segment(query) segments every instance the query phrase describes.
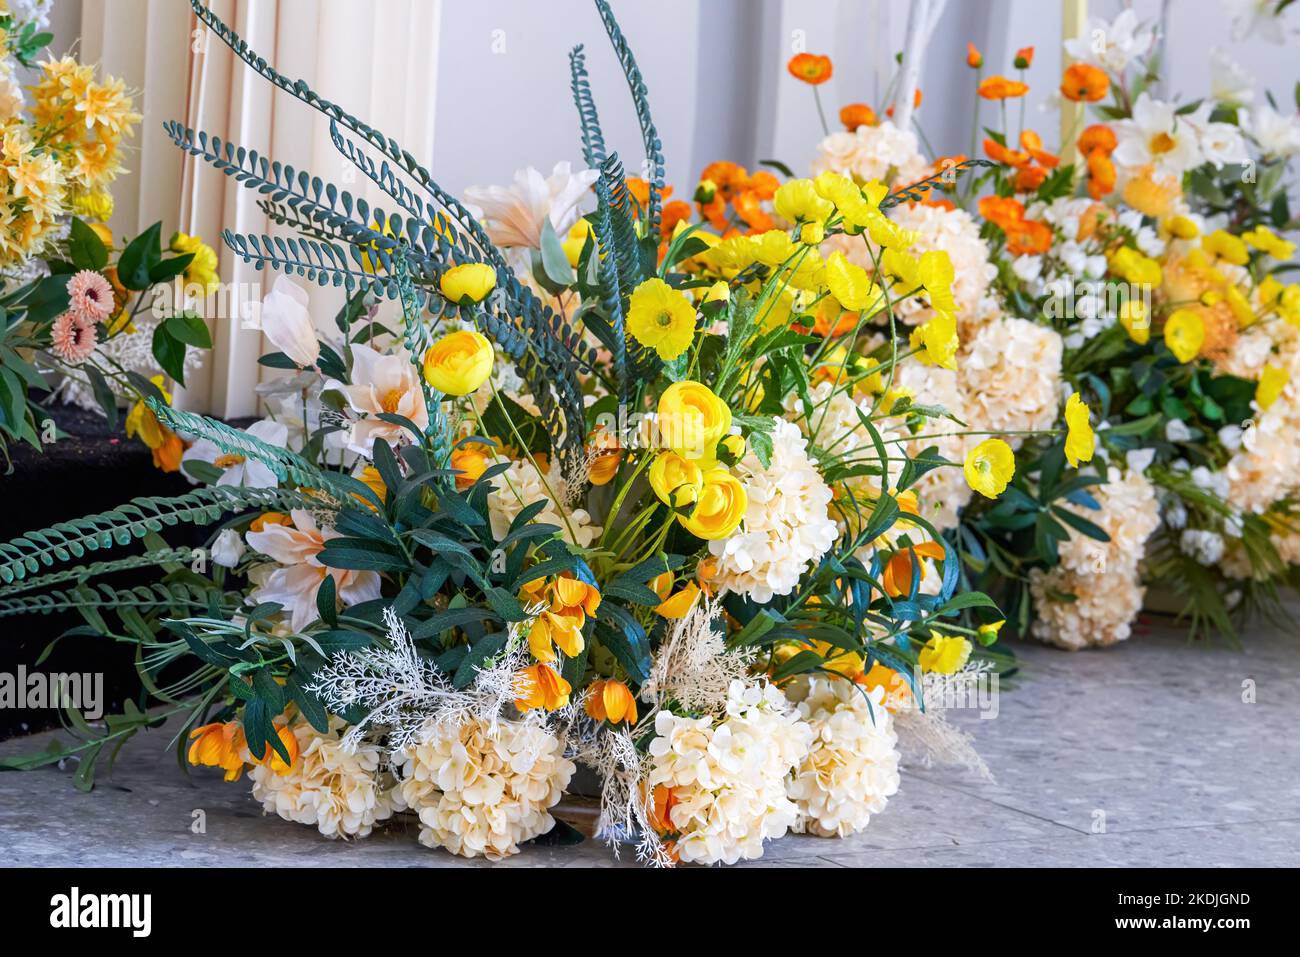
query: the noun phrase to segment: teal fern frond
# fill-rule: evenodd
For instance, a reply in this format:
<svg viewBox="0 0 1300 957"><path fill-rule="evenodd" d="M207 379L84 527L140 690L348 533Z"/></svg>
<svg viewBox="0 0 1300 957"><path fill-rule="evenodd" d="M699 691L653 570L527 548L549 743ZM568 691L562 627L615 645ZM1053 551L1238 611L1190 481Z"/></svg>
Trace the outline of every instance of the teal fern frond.
<svg viewBox="0 0 1300 957"><path fill-rule="evenodd" d="M193 556L193 549L186 547L157 550L117 559L100 561L22 580L0 587L0 597L4 597L67 582L83 582L93 577L127 570L190 562Z"/></svg>
<svg viewBox="0 0 1300 957"><path fill-rule="evenodd" d="M0 599L0 617L29 614L46 614L79 609L109 610L127 608L139 610L173 609L184 610L209 607L210 598L216 593L216 589L203 589L196 586L176 583L168 585L160 584L120 589L101 583L95 588L84 586L68 590L55 590L40 594Z"/></svg>
<svg viewBox="0 0 1300 957"><path fill-rule="evenodd" d="M598 169L605 160L606 152L603 136L585 65L585 55L583 45L579 44L569 53L571 73L571 87L575 104L578 111L582 136L584 162L588 168Z"/></svg>
<svg viewBox="0 0 1300 957"><path fill-rule="evenodd" d="M650 235L658 235L660 223L662 195L665 183L664 157L661 142L651 116L648 98L648 91L630 48L606 0L595 0L596 6L624 73L632 96L641 132L646 156L649 199L645 215Z"/></svg>
<svg viewBox="0 0 1300 957"><path fill-rule="evenodd" d="M229 513L250 510L281 510L300 506L305 501L300 494L276 489L259 489L215 486L195 490L176 497L139 497L112 510L65 522L60 522L42 530L30 532L0 545L0 580L11 583L54 563L82 557L87 552L126 544L165 527L180 524L209 524Z"/></svg>

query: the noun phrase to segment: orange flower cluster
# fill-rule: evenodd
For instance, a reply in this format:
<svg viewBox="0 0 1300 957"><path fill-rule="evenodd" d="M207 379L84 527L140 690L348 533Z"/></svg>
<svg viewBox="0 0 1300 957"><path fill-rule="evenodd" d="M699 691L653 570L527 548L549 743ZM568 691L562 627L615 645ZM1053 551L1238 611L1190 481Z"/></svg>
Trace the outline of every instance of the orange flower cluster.
<svg viewBox="0 0 1300 957"><path fill-rule="evenodd" d="M726 236L744 225L747 233L760 233L775 228L776 223L762 207L762 203L771 200L781 182L771 173L761 170L751 173L734 162L719 161L709 164L703 171L695 197L701 214L714 229ZM728 213L729 205L734 218Z"/></svg>
<svg viewBox="0 0 1300 957"><path fill-rule="evenodd" d="M1085 160L1088 174L1087 185L1089 194L1095 201L1114 191L1116 184L1116 168L1110 156L1117 146L1117 139L1113 131L1105 124L1093 124L1086 128L1077 141L1077 147Z"/></svg>
<svg viewBox="0 0 1300 957"><path fill-rule="evenodd" d="M1012 149L990 137L984 140L984 149L989 158L1017 169L1015 188L1017 192L1032 192L1038 189L1047 177L1048 173L1060 164L1059 157L1045 150L1040 136L1034 130L1024 129L1020 136L1020 149Z"/></svg>
<svg viewBox="0 0 1300 957"><path fill-rule="evenodd" d="M549 663L557 661L556 647L569 657L575 657L585 648L582 630L588 616L594 616L601 602L601 595L596 588L565 573L547 582L538 579L525 585L519 598L529 606L544 606L535 618L528 635L529 649L538 662Z"/></svg>
<svg viewBox="0 0 1300 957"><path fill-rule="evenodd" d="M1042 222L1026 219L1024 205L1012 197L989 196L981 199L978 205L981 216L1001 228L1007 237L1007 251L1013 255L1039 255L1048 251L1052 242L1051 228Z"/></svg>
<svg viewBox="0 0 1300 957"><path fill-rule="evenodd" d="M661 235L665 238L670 237L678 224L691 219L691 208L688 202L680 200L674 200L665 204L662 209L660 227ZM649 183L641 177L628 177L625 182L628 191L643 210L649 206ZM666 200L673 194L673 188L667 185L662 193L662 199Z"/></svg>

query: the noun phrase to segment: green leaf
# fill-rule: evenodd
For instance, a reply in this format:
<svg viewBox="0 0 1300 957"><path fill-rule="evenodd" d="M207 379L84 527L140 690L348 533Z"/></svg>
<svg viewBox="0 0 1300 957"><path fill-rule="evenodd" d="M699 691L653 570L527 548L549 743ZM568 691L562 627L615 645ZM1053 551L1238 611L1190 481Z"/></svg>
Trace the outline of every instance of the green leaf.
<svg viewBox="0 0 1300 957"><path fill-rule="evenodd" d="M191 313L184 313L168 318L163 324L167 329L169 335L181 342L200 349L210 349L212 345L211 337L206 324L200 317Z"/></svg>
<svg viewBox="0 0 1300 957"><path fill-rule="evenodd" d="M124 250L118 262L118 280L129 290L142 291L148 289L153 283L149 272L161 261L161 222L157 222L131 241Z"/></svg>
<svg viewBox="0 0 1300 957"><path fill-rule="evenodd" d="M73 264L79 269L100 270L108 263L108 252L102 241L95 231L79 218L73 217L69 237L69 250Z"/></svg>
<svg viewBox="0 0 1300 957"><path fill-rule="evenodd" d="M100 370L92 365L86 364L81 367L86 374L90 382L94 396L104 412L110 431L116 431L118 423L118 416L117 399Z"/></svg>
<svg viewBox="0 0 1300 957"><path fill-rule="evenodd" d="M185 344L173 336L165 323L156 327L152 341L152 352L161 369L170 377L178 383L184 386L184 362L186 349Z"/></svg>
<svg viewBox="0 0 1300 957"><path fill-rule="evenodd" d="M548 217L544 217L540 242L541 264L547 278L558 287L570 287L577 281L562 244L562 243Z"/></svg>

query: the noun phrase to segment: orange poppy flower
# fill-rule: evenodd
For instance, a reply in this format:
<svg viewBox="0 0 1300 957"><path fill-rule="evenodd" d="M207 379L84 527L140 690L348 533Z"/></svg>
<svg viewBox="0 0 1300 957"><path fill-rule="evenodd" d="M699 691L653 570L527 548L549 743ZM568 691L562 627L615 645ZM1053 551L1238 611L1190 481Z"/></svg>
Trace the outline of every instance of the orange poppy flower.
<svg viewBox="0 0 1300 957"><path fill-rule="evenodd" d="M1094 202L1080 217L1078 232L1076 238L1077 242L1083 242L1095 235L1103 223L1112 219L1114 214L1108 207L1099 202Z"/></svg>
<svg viewBox="0 0 1300 957"><path fill-rule="evenodd" d="M1022 70L1029 69L1032 65L1034 54L1034 46L1029 46L1017 50L1014 60L1014 66L1018 69Z"/></svg>
<svg viewBox="0 0 1300 957"><path fill-rule="evenodd" d="M800 53L791 58L787 66L788 70L795 78L814 86L825 82L832 77L832 63L829 57L822 56L805 53Z"/></svg>
<svg viewBox="0 0 1300 957"><path fill-rule="evenodd" d="M977 92L980 97L991 100L1000 100L1019 97L1025 95L1029 89L1028 85L1020 81L1012 80L1000 75L995 75L984 79L979 85Z"/></svg>
<svg viewBox="0 0 1300 957"><path fill-rule="evenodd" d="M1018 168L1030 165L1032 157L1027 153L1010 149L990 138L986 138L983 142L984 149L989 158L1001 163Z"/></svg>
<svg viewBox="0 0 1300 957"><path fill-rule="evenodd" d="M1059 157L1044 150L1042 140L1036 132L1026 128L1020 135L1020 144L1039 164L1050 169L1056 168L1060 162Z"/></svg>
<svg viewBox="0 0 1300 957"><path fill-rule="evenodd" d="M862 126L874 126L878 124L878 117L874 110L868 105L860 103L845 105L840 111L839 116L846 129L851 132Z"/></svg>
<svg viewBox="0 0 1300 957"><path fill-rule="evenodd" d="M1094 151L1087 156L1088 177L1088 192L1092 198L1098 200L1114 191L1116 184L1116 168L1109 156L1099 151Z"/></svg>
<svg viewBox="0 0 1300 957"><path fill-rule="evenodd" d="M744 191L755 193L760 200L771 200L781 184L780 180L773 174L765 170L758 170L747 177Z"/></svg>
<svg viewBox="0 0 1300 957"><path fill-rule="evenodd" d="M766 211L762 209L759 194L753 191L744 191L733 198L733 207L737 215L753 230L759 232L766 232L777 227L776 223Z"/></svg>
<svg viewBox="0 0 1300 957"><path fill-rule="evenodd" d="M1109 87L1109 80L1105 72L1099 68L1085 63L1073 63L1065 70L1060 89L1061 94L1068 99L1076 102L1080 101L1095 102L1101 99L1107 94Z"/></svg>
<svg viewBox="0 0 1300 957"><path fill-rule="evenodd" d="M927 541L913 546L911 550L904 548L895 553L888 562L882 576L882 585L889 596L897 597L910 593L913 571L911 554L913 550L919 559L926 558L941 560L945 553L943 545L937 542ZM926 576L926 567L923 562L918 565L918 580L923 581Z"/></svg>
<svg viewBox="0 0 1300 957"><path fill-rule="evenodd" d="M1018 201L1009 197L987 196L980 199L978 203L978 211L983 218L997 225L1005 231L1024 220L1024 206Z"/></svg>
<svg viewBox="0 0 1300 957"><path fill-rule="evenodd" d="M923 100L923 94L921 89L917 88L914 94L913 101L913 107L914 109L920 106ZM892 105L886 109L886 115L892 118L894 114L894 108Z"/></svg>
<svg viewBox="0 0 1300 957"><path fill-rule="evenodd" d="M1007 251L1013 255L1039 255L1048 251L1052 243L1052 233L1050 228L1041 222L1030 220L1023 220L1008 228L1004 227L1007 235Z"/></svg>
<svg viewBox="0 0 1300 957"><path fill-rule="evenodd" d="M1117 148L1117 137L1110 127L1103 124L1094 124L1087 127L1077 140L1077 147L1083 155L1087 156L1096 151L1100 151L1106 155L1110 155Z"/></svg>
<svg viewBox="0 0 1300 957"><path fill-rule="evenodd" d="M1048 176L1048 172L1046 168L1034 165L1023 168L1018 171L1014 181L1015 191L1023 193L1034 192L1041 186Z"/></svg>
<svg viewBox="0 0 1300 957"><path fill-rule="evenodd" d="M636 201L642 210L649 207L649 183L641 177L628 177L625 181L628 191ZM673 190L671 186L666 186L661 193L661 198L665 199L672 194Z"/></svg>
<svg viewBox="0 0 1300 957"><path fill-rule="evenodd" d="M981 52L977 49L973 43L968 42L967 49L966 64L973 69L978 69L982 67L984 60Z"/></svg>
<svg viewBox="0 0 1300 957"><path fill-rule="evenodd" d="M700 176L701 181L708 181L714 184L717 194L721 195L724 201L729 200L733 193L746 187L748 179L747 171L736 163L724 160L711 163L705 167Z"/></svg>
<svg viewBox="0 0 1300 957"><path fill-rule="evenodd" d="M678 223L689 220L691 216L691 209L689 203L681 200L673 200L664 206L661 216L661 231L664 236L671 236Z"/></svg>

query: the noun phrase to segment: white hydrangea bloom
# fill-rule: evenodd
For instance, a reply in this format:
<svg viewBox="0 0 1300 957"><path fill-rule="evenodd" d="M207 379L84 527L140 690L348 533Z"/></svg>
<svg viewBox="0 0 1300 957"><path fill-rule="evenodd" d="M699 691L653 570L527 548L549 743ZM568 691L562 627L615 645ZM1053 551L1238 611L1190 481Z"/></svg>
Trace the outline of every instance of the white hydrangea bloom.
<svg viewBox="0 0 1300 957"><path fill-rule="evenodd" d="M524 507L538 501L546 501L546 505L533 521L559 526L564 539L580 547L589 547L602 533L602 527L595 524L590 514L584 509L567 509L563 502L555 501L547 487L562 499L565 494L565 483L557 464L553 464L545 480L530 460L513 461L509 469L491 480L494 490L488 494L487 501L493 534L499 539L505 535L514 519Z"/></svg>
<svg viewBox="0 0 1300 957"><path fill-rule="evenodd" d="M576 768L564 755L563 743L546 728L527 722L497 721L494 728L481 719L470 719L458 725L435 725L420 744L396 751L392 757L400 782L393 795L396 806L417 811L421 824L419 841L429 847L442 847L464 857L484 856L495 861L518 852L520 843L551 831L555 821L547 811L559 801Z"/></svg>
<svg viewBox="0 0 1300 957"><path fill-rule="evenodd" d="M331 718L329 733L322 735L303 720L292 728L299 747L299 758L287 774L279 774L269 765L255 765L250 772L253 797L262 803L265 812L273 812L285 820L316 826L328 838L367 837L376 823L391 817L393 810L392 792L380 772L381 752L377 746L363 742L351 750L340 741L340 732L345 726L341 719Z"/></svg>
<svg viewBox="0 0 1300 957"><path fill-rule="evenodd" d="M867 828L871 815L884 811L888 798L900 789L899 754L892 716L885 706L885 688L878 686L869 693L847 680L803 675L786 688L787 697L796 704L800 719L812 727L813 742L787 786L787 793L798 805L800 817L794 829L827 837L844 837Z"/></svg>
<svg viewBox="0 0 1300 957"><path fill-rule="evenodd" d="M746 490L748 502L745 517L739 529L727 538L709 542L710 553L719 560L715 583L723 590L742 593L759 602L769 602L774 595L786 595L795 588L802 574L834 544L839 531L828 510L833 494L808 456L806 441L797 425L777 418L771 437L773 448L769 466L764 467L751 449L736 467L736 473Z"/></svg>
<svg viewBox="0 0 1300 957"><path fill-rule="evenodd" d="M765 682L750 685L736 679L729 688L725 716L692 718L661 710L655 717L655 738L651 743L647 786L668 788L672 796L665 823L676 835L675 844L679 858L687 863L728 863L761 857L764 840L782 837L798 818L798 809L786 792L786 779L799 764L811 743L812 729L795 714L779 690Z"/></svg>
<svg viewBox="0 0 1300 957"><path fill-rule="evenodd" d="M968 423L973 430L998 432L1048 429L1055 424L1058 416L1063 344L1060 335L1053 330L1024 319L1004 317L987 324L976 333L959 363L958 374L967 402ZM1007 439L1014 449L1023 442L1023 437L1014 436Z"/></svg>

